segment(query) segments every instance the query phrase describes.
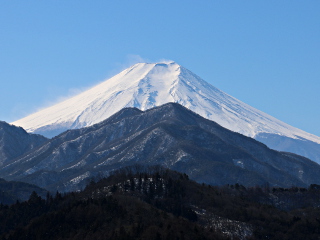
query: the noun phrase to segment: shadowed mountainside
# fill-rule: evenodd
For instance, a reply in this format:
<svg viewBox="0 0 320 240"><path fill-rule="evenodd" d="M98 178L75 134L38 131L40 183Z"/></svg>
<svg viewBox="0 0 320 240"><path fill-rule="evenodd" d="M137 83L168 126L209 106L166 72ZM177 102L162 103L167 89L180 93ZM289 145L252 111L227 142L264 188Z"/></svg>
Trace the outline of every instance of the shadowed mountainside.
<svg viewBox="0 0 320 240"><path fill-rule="evenodd" d="M114 169L138 163L146 165L161 165L174 170L187 173L193 179L197 181L215 185L232 184L238 183L247 186L260 185L268 183L274 186L288 187L293 185L298 186L307 186L313 183L320 184L320 166L312 161L300 156L276 151L253 139L226 129L214 122L207 120L178 104L169 103L143 112L135 108L125 108L104 121L86 128L67 131L54 138L20 158L10 162L0 170L0 175L6 179L23 181L35 184L50 190L70 191L79 189L85 185L89 178L99 175L104 176Z"/></svg>
<svg viewBox="0 0 320 240"><path fill-rule="evenodd" d="M48 140L48 139L40 135L27 133L23 128L14 126L0 120L0 167L5 164L9 161L24 154L25 153L41 145Z"/></svg>

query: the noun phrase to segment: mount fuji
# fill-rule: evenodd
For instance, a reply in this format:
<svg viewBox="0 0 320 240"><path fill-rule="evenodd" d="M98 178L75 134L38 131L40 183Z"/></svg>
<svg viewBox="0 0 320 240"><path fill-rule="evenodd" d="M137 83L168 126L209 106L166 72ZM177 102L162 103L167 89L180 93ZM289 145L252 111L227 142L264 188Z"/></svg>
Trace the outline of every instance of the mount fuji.
<svg viewBox="0 0 320 240"><path fill-rule="evenodd" d="M238 100L211 85L192 72L174 62L167 63L138 63L128 68L111 78L82 93L50 107L44 109L12 123L23 128L30 133L42 134L47 137L53 137L69 129L76 129L93 125L104 120L125 107L134 107L145 110L171 102L178 103L206 118L214 121L226 128L253 138L264 143L271 148L283 151L292 152L309 158L320 163L320 138L289 125Z"/></svg>

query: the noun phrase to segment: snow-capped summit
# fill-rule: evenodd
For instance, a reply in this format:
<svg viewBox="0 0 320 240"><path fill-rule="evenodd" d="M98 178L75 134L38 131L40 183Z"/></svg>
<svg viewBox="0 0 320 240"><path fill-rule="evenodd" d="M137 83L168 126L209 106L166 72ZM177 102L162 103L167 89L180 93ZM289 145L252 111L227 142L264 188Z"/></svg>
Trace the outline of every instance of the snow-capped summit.
<svg viewBox="0 0 320 240"><path fill-rule="evenodd" d="M170 102L178 103L206 118L212 120L229 129L257 139L278 150L291 151L303 155L320 162L320 138L284 123L226 94L203 80L195 74L174 62L167 63L138 63L128 68L111 78L84 92L64 101L23 118L12 123L24 128L29 132L42 134L48 137L52 137L68 129L80 128L92 125L106 119L124 107L134 107L144 110ZM300 143L313 143L304 149ZM296 148L297 143L301 149ZM310 148L313 151L310 156Z"/></svg>

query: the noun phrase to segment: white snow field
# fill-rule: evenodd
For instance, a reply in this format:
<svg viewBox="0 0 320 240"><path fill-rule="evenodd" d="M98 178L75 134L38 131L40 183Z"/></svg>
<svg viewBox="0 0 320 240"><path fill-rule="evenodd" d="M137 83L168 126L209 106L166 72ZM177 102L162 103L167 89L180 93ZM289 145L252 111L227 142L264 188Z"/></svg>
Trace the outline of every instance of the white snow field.
<svg viewBox="0 0 320 240"><path fill-rule="evenodd" d="M52 137L68 129L80 128L92 125L104 120L123 108L128 107L134 107L144 110L170 102L176 102L186 107L204 117L214 121L226 128L253 138L265 133L261 139L268 138L268 133L274 137L279 136L303 142L310 141L317 147L320 143L320 138L316 136L291 126L240 101L225 93L211 85L190 71L174 62L170 63L139 63L132 66L111 78L86 91L55 105L42 110L14 122L12 124L23 127L29 132L41 134L48 137ZM291 150L284 147L277 150ZM317 157L312 158L317 161ZM271 146L276 149L277 147Z"/></svg>

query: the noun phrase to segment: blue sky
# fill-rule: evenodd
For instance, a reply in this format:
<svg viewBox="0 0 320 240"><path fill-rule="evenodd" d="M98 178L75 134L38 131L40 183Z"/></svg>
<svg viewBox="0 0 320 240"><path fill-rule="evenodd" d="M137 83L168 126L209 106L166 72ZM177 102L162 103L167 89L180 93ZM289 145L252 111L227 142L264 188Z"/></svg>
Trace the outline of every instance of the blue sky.
<svg viewBox="0 0 320 240"><path fill-rule="evenodd" d="M0 1L0 120L11 122L96 84L138 61L156 62L163 59L174 60L225 92L250 105L296 127L320 136L320 97L320 1L184 1L86 1L82 0L28 1Z"/></svg>

